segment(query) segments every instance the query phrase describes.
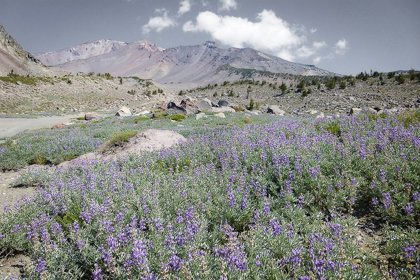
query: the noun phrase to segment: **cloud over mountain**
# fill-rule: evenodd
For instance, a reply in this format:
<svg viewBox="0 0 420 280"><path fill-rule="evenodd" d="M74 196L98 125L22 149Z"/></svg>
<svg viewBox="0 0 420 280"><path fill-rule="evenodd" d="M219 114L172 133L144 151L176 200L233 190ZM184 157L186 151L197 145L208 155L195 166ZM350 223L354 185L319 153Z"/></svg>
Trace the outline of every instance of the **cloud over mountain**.
<svg viewBox="0 0 420 280"><path fill-rule="evenodd" d="M195 25L192 21L186 22L183 27L184 32L205 32L210 34L213 39L230 46L239 48L246 47L250 47L264 51L268 51L288 60L292 60L295 56L292 51L303 45L305 37L297 33L299 32L293 28L286 22L280 18L271 10L263 10L257 17L257 21L253 22L245 18L229 16L221 16L209 11L202 12L197 16Z"/></svg>
<svg viewBox="0 0 420 280"><path fill-rule="evenodd" d="M147 34L154 30L157 32L159 32L168 27L175 26L176 24L175 20L174 20L168 16L168 12L164 9L157 9L156 11L157 13L161 13L161 16L158 16L150 18L148 23L142 27L143 34Z"/></svg>

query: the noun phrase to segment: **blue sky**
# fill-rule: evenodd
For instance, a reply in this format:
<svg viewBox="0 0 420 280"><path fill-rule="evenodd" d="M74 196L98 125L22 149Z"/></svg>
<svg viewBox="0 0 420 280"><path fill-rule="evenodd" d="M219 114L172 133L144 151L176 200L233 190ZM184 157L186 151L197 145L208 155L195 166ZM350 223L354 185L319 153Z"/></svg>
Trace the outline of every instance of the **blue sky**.
<svg viewBox="0 0 420 280"><path fill-rule="evenodd" d="M156 0L152 1L136 0L0 0L0 21L11 35L29 52L45 52L100 39L110 39L132 42L145 38L164 48L186 45L201 44L208 40L216 41L220 47L249 47L299 63L314 64L319 67L337 73L354 75L362 71L387 71L415 69L420 71L420 0L289 0Z"/></svg>

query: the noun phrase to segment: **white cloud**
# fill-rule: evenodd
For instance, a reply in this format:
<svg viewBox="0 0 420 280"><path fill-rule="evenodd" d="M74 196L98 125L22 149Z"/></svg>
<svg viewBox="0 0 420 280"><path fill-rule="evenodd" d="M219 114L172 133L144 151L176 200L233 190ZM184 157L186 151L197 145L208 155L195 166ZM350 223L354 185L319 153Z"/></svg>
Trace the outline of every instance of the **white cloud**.
<svg viewBox="0 0 420 280"><path fill-rule="evenodd" d="M219 0L221 7L220 5L220 10L227 10L227 11L231 9L235 9L237 8L237 4L235 0Z"/></svg>
<svg viewBox="0 0 420 280"><path fill-rule="evenodd" d="M333 51L328 54L329 55L322 56L318 56L313 59L313 63L316 64L320 63L323 60L328 60L333 59L337 56L335 55L344 55L347 51L349 49L347 40L343 38L336 43L333 48Z"/></svg>
<svg viewBox="0 0 420 280"><path fill-rule="evenodd" d="M338 54L342 55L346 53L348 49L348 44L347 40L343 38L343 39L340 40L335 44L334 51L337 55Z"/></svg>
<svg viewBox="0 0 420 280"><path fill-rule="evenodd" d="M174 26L177 24L176 23L173 19L169 17L167 11L164 9L156 9L156 12L162 14L161 16L157 16L152 18L150 18L148 23L142 27L143 33L143 34L147 34L154 30L157 32L159 32L168 27Z"/></svg>
<svg viewBox="0 0 420 280"><path fill-rule="evenodd" d="M184 14L185 13L190 11L191 7L191 5L190 0L182 0L180 3L180 7L178 13L180 15Z"/></svg>
<svg viewBox="0 0 420 280"><path fill-rule="evenodd" d="M263 51L267 51L275 54L285 59L292 59L295 57L294 50L302 46L306 39L302 34L302 36L286 22L276 16L274 12L270 10L263 10L258 16L256 22L251 22L246 18L227 16L220 16L208 11L202 12L197 16L195 24L190 21L184 24L183 28L184 32L205 32L210 34L212 38L232 47L242 48L248 46Z"/></svg>
<svg viewBox="0 0 420 280"><path fill-rule="evenodd" d="M316 32L318 30L316 28L312 28L311 30L310 28L310 33L312 34Z"/></svg>
<svg viewBox="0 0 420 280"><path fill-rule="evenodd" d="M326 46L326 44L324 41L320 42L314 41L312 45L313 46L307 47L309 46L304 45L297 49L296 53L297 57L302 58L306 58L311 56L318 52L318 50Z"/></svg>

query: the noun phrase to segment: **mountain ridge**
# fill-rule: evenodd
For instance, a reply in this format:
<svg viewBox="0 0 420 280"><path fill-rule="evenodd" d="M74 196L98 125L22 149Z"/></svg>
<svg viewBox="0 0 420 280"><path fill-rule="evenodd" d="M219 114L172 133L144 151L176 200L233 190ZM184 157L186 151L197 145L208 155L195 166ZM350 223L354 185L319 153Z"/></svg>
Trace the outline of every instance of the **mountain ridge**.
<svg viewBox="0 0 420 280"><path fill-rule="evenodd" d="M291 62L250 48L219 48L215 42L209 41L202 44L190 46L179 46L166 49L161 49L154 43L144 40L119 45L113 49L105 49L97 51L94 55L87 54L83 60L81 56L74 56L72 60L51 65L73 73L83 72L108 73L114 76L137 76L142 78L149 79L165 84L177 83L188 84L192 86L202 85L210 82L224 80L233 80L241 78L225 71L221 71L221 66L226 65L240 69L251 69L276 73L282 73L299 75L328 76L337 74L313 66ZM50 61L58 61L58 57L64 52L60 51L47 53L50 57L57 56ZM46 63L45 54L35 54L40 59ZM84 44L72 47L76 50L82 48Z"/></svg>

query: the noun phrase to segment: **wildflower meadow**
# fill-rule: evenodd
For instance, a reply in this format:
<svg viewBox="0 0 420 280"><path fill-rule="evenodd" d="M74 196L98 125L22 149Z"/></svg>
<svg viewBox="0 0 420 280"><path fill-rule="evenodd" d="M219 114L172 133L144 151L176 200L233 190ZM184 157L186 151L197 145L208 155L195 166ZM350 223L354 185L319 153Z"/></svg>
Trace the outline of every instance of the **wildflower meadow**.
<svg viewBox="0 0 420 280"><path fill-rule="evenodd" d="M403 122L391 114L377 119L365 115L328 118L249 116L244 113L231 113L224 120L211 115L204 119L196 120L192 117L176 122L169 119L136 121L132 118L110 119L53 130L32 131L9 139L0 148L0 168L4 170L19 168L32 164L45 164L42 168L30 168L15 182L15 186L36 186L38 191L34 197L24 197L4 210L0 217L0 256L12 252L20 252L31 257L32 264L25 269L24 279L298 279L420 279L420 124ZM76 159L68 167L55 167L61 162L95 150L118 133L135 130L140 132L150 127L175 130L188 138L186 142L173 147L112 160L92 160Z"/></svg>

